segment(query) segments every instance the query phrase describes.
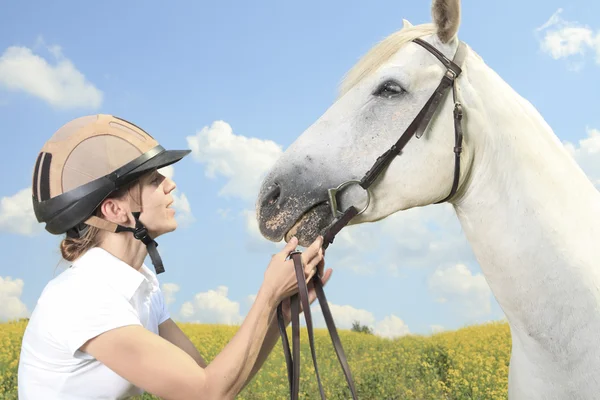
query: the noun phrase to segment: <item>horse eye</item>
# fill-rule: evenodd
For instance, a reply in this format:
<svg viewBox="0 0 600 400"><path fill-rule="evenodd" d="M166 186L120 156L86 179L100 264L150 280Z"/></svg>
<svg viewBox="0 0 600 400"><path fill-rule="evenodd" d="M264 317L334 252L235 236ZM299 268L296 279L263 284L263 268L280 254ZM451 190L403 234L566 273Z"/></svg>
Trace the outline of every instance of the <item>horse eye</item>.
<svg viewBox="0 0 600 400"><path fill-rule="evenodd" d="M397 81L389 80L384 82L378 87L374 93L375 96L383 97L388 98L392 98L398 96L405 92L401 85Z"/></svg>

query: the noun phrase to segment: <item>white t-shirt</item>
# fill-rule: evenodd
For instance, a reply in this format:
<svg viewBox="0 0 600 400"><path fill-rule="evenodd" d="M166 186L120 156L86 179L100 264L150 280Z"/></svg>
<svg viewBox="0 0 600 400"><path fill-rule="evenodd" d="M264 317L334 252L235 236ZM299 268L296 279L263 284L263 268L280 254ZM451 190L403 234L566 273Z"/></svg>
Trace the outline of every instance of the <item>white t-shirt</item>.
<svg viewBox="0 0 600 400"><path fill-rule="evenodd" d="M18 395L20 400L120 399L142 394L143 390L129 383L93 357L77 349L88 340L108 330L128 325L140 325L157 334L159 325L170 317L155 273L144 264L138 271L103 249L96 247L89 250L69 268L50 281L44 289L30 318L23 337L18 370Z"/></svg>

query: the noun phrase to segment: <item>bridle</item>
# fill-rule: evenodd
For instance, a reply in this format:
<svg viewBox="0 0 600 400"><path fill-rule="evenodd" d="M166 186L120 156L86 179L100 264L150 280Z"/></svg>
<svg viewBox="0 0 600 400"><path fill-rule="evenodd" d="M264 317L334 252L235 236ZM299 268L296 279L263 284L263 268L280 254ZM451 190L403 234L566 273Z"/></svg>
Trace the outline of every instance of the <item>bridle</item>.
<svg viewBox="0 0 600 400"><path fill-rule="evenodd" d="M370 202L370 187L380 174L402 150L412 137L421 138L445 94L452 87L454 105L455 161L453 184L450 193L436 204L449 200L457 191L460 174L460 158L463 134L462 125L463 109L456 96L456 80L462 71L460 67L463 63L466 55L466 45L460 41L454 59L450 60L434 47L420 38L412 40L431 53L446 67L446 71L438 86L419 113L394 145L379 157L371 168L360 181L352 180L344 182L335 188L328 190L329 203L335 221L327 228L323 238L323 250L328 247L342 228L348 224L352 218L366 211ZM291 400L297 400L299 392L299 299L303 307L314 366L322 400L325 396L319 374L314 347L313 325L300 251L294 251L288 256L293 260L299 288L299 292L290 298L293 348L293 355L291 354L282 311L282 302L277 307L278 323L286 360ZM321 278L315 273L312 280L337 357L341 365L353 399L358 399L346 357L333 320L323 289ZM353 184L361 186L367 193L367 203L360 211L352 205L343 212L338 209L336 196L343 188Z"/></svg>

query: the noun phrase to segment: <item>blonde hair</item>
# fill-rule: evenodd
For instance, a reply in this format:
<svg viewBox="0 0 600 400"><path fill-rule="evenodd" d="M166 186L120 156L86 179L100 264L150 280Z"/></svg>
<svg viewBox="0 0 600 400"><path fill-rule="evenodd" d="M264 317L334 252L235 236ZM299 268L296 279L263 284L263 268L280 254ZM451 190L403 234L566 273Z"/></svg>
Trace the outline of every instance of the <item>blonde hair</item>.
<svg viewBox="0 0 600 400"><path fill-rule="evenodd" d="M67 261L72 262L79 258L89 249L97 246L100 242L99 229L90 225L83 236L79 238L64 237L60 244L60 250L63 258Z"/></svg>

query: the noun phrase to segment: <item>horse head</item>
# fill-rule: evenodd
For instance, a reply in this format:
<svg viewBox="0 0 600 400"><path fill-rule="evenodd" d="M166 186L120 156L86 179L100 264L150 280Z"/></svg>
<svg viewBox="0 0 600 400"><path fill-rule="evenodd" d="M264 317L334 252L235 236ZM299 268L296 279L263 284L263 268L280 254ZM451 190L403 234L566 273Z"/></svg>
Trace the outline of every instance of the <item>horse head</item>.
<svg viewBox="0 0 600 400"><path fill-rule="evenodd" d="M451 60L460 44L457 34L460 22L460 0L434 0L432 4L433 23L414 26L405 20L402 29L390 35L371 49L346 75L341 85L338 98L320 118L304 131L284 153L264 178L257 201L257 215L261 233L269 240L276 241L296 235L301 245L307 245L334 220L327 190L348 181L360 180L371 167L377 158L394 144L423 108L447 71L445 66L428 51L413 41L418 38L430 44ZM352 205L365 210L352 220L351 224L378 221L398 211L434 203L445 198L452 188L454 169L455 145L452 95L443 98L422 137L409 140L399 156L394 159L377 178L369 190L370 200L367 205L367 194L359 185L347 185L336 197L341 211ZM461 155L461 179L468 174L471 155L467 145ZM459 179L458 195L465 180Z"/></svg>

